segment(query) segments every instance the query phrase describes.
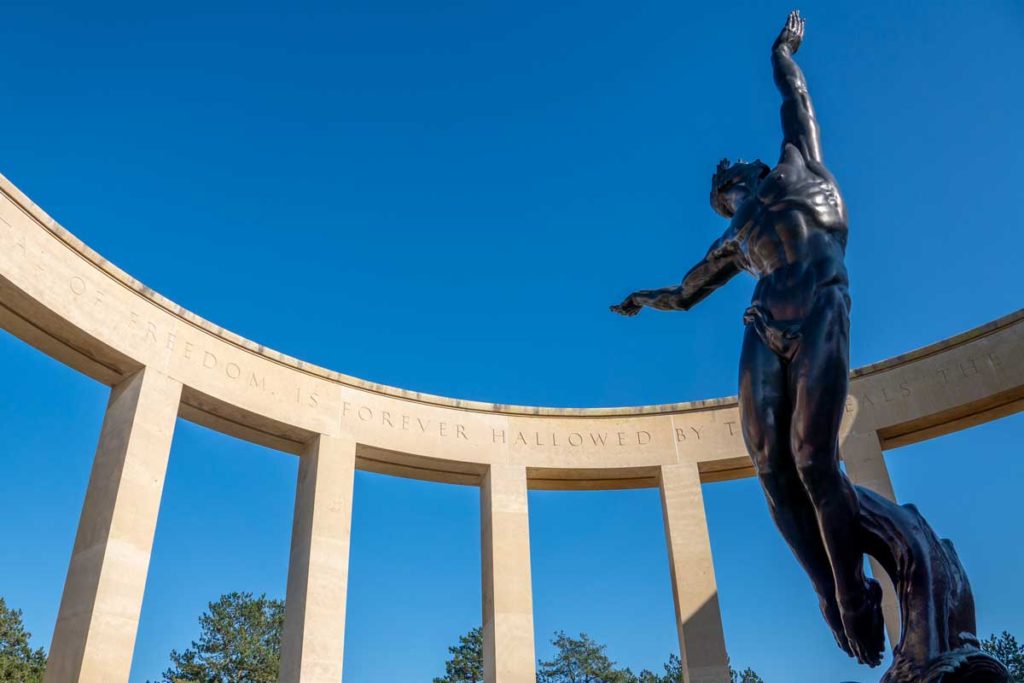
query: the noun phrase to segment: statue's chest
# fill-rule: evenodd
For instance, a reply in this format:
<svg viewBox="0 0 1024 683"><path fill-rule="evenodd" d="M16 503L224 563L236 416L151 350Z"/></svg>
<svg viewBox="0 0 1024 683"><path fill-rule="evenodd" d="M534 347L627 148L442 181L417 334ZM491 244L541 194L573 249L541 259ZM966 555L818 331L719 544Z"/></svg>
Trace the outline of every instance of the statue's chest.
<svg viewBox="0 0 1024 683"><path fill-rule="evenodd" d="M814 227L832 228L842 221L843 210L841 196L834 184L817 175L800 168L780 166L771 172L760 185L757 192L759 223L770 222L778 232L787 232L786 224L794 221L806 228L809 221Z"/></svg>

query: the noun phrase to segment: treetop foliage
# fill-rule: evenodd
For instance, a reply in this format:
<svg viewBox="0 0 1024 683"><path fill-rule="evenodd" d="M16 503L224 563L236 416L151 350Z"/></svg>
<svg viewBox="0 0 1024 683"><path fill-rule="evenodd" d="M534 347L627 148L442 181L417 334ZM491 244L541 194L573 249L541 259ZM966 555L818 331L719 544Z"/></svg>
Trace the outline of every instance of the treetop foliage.
<svg viewBox="0 0 1024 683"><path fill-rule="evenodd" d="M667 662L663 665L664 673L660 675L644 668L637 676L628 668L621 668L607 656L605 645L599 643L583 632L574 638L559 630L552 641L556 651L550 660L538 662L537 683L682 683L682 664L678 656L670 655ZM446 671L445 676L433 679L433 683L483 683L483 641L481 629L477 628L459 638L459 644L448 648L452 657L445 663ZM741 672L730 670L733 683L765 683L751 668Z"/></svg>
<svg viewBox="0 0 1024 683"><path fill-rule="evenodd" d="M201 635L183 653L173 649L170 655L173 666L163 673L162 683L276 683L278 674L281 636L284 619L284 602L261 595L255 598L252 593L233 592L222 596L218 601L209 604L208 610L200 618Z"/></svg>
<svg viewBox="0 0 1024 683"><path fill-rule="evenodd" d="M9 608L4 598L0 597L0 682L21 683L42 683L47 657L44 648L32 649L30 643L31 634L24 628L21 611Z"/></svg>
<svg viewBox="0 0 1024 683"><path fill-rule="evenodd" d="M433 683L478 683L483 681L483 637L481 627L473 628L469 633L459 636L459 643L448 648L451 657L445 664L446 673L444 677L433 679Z"/></svg>
<svg viewBox="0 0 1024 683"><path fill-rule="evenodd" d="M999 659L1010 670L1011 680L1015 683L1024 683L1024 647L1008 632L1004 631L999 635L993 635L982 641L981 648Z"/></svg>

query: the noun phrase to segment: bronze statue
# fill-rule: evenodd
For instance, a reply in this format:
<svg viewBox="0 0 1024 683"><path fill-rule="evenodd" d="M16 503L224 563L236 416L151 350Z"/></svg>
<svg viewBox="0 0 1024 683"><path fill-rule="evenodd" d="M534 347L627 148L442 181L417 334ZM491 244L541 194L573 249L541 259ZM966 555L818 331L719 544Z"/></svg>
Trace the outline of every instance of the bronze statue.
<svg viewBox="0 0 1024 683"><path fill-rule="evenodd" d="M645 306L662 310L688 310L743 270L758 278L752 301L743 318L746 325L740 361L739 402L744 439L776 525L811 579L825 619L843 651L872 666L880 665L885 645L880 585L863 573L863 553L874 555L894 580L900 595L903 631L884 681L1008 681L1006 669L978 649L970 587L950 542L939 539L912 505L901 507L850 482L839 466L838 436L848 391L850 298L844 257L848 233L847 210L836 180L823 162L819 129L803 73L793 58L803 41L805 20L793 11L770 51L775 82L782 96L783 147L777 166L722 160L712 178L711 205L731 223L679 286L633 292L611 311L634 317Z"/></svg>

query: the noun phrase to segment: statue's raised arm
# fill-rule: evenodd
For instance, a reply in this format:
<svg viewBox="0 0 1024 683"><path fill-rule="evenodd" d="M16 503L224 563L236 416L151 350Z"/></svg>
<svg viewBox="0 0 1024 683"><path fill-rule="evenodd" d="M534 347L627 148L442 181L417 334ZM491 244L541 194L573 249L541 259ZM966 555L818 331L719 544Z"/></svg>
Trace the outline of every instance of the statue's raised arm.
<svg viewBox="0 0 1024 683"><path fill-rule="evenodd" d="M772 48L772 60L774 80L782 96L781 116L784 139L782 152L785 156L787 145L793 145L806 159L821 162L820 132L803 72L793 58L802 43L806 21L796 11L792 11Z"/></svg>

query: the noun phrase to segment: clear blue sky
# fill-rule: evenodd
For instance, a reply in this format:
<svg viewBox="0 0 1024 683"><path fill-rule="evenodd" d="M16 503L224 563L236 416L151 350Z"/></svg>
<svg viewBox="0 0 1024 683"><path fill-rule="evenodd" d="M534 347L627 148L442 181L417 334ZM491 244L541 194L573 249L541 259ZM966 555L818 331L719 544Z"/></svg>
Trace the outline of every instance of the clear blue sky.
<svg viewBox="0 0 1024 683"><path fill-rule="evenodd" d="M214 322L284 352L366 379L451 396L525 404L592 406L656 403L734 394L743 309L754 283L742 277L688 314L646 313L627 321L606 310L633 288L675 283L725 225L707 206L708 179L721 156L775 159L781 134L767 54L790 2L489 2L209 3L56 3L8 3L0 23L0 170L91 247L155 289ZM1013 0L978 2L802 2L808 36L800 55L822 123L825 153L850 205L854 364L872 362L968 329L1020 308L1024 164L1024 10ZM133 683L157 678L171 649L188 646L205 603L230 590L284 594L297 459L180 422L173 447L132 673ZM347 683L413 683L440 674L448 645L480 620L479 516L477 490L359 474L356 483L346 656ZM21 609L38 645L49 643L107 390L0 333L0 594ZM659 666L677 646L658 493L645 491L530 494L537 652L546 657L553 630L587 631L633 669ZM917 502L941 534L953 537L975 584L982 634L1007 628L1024 638L1024 544L1020 544L1023 418L1019 416L888 454L898 496ZM774 529L755 481L708 485L705 492L729 650L736 664L756 667L770 683L878 680L834 648L807 581Z"/></svg>

